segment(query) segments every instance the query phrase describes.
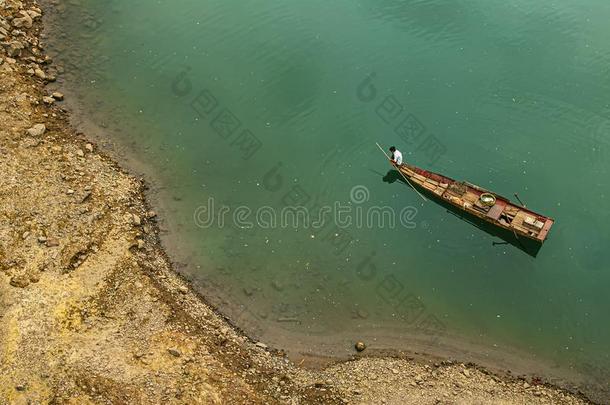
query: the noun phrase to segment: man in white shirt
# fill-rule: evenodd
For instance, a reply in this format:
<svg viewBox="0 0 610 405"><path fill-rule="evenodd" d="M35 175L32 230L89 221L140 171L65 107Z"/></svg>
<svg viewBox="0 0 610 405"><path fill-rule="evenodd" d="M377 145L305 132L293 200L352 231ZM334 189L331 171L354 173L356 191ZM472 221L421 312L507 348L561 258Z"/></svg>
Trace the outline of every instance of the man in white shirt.
<svg viewBox="0 0 610 405"><path fill-rule="evenodd" d="M389 150L392 154L390 160L394 166L401 166L403 162L403 160L402 153L399 151L393 146L389 148Z"/></svg>

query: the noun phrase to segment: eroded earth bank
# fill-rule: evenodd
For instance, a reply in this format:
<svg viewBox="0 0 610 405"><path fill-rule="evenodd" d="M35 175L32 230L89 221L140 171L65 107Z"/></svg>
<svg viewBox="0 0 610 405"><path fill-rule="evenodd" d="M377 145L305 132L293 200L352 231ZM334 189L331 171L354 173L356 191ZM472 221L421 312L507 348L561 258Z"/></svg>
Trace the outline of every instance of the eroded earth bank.
<svg viewBox="0 0 610 405"><path fill-rule="evenodd" d="M60 103L64 96L47 89L58 73L39 42L43 11L36 3L11 0L0 0L0 399L0 403L32 404L53 403L350 403L520 403L589 403L584 397L532 380L497 376L474 366L445 361L366 357L367 350L350 361L338 363L321 370L307 370L290 363L278 352L250 340L208 306L175 272L160 245L155 214L143 199L144 182L129 175L69 125L69 118Z"/></svg>

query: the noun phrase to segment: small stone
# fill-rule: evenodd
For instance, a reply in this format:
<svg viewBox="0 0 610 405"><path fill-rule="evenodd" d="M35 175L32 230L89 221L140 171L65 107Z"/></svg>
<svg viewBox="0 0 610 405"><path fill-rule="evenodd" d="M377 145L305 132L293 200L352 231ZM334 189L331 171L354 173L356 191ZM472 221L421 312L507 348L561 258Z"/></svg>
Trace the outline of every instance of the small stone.
<svg viewBox="0 0 610 405"><path fill-rule="evenodd" d="M46 128L44 124L37 124L27 130L27 133L31 136L41 136L46 132Z"/></svg>
<svg viewBox="0 0 610 405"><path fill-rule="evenodd" d="M184 294L188 293L188 288L185 286L181 286L180 285L179 290L182 294Z"/></svg>
<svg viewBox="0 0 610 405"><path fill-rule="evenodd" d="M26 388L25 384L19 384L15 386L15 389L18 391L25 391L26 389Z"/></svg>
<svg viewBox="0 0 610 405"><path fill-rule="evenodd" d="M47 240L48 239L44 236L39 236L37 239L39 243L45 243Z"/></svg>
<svg viewBox="0 0 610 405"><path fill-rule="evenodd" d="M13 276L10 281L10 285L17 288L23 288L27 287L30 283L30 282L29 278L24 275L16 275L18 276Z"/></svg>
<svg viewBox="0 0 610 405"><path fill-rule="evenodd" d="M47 239L46 242L46 246L49 247L54 247L59 246L59 241L58 241L55 239Z"/></svg>
<svg viewBox="0 0 610 405"><path fill-rule="evenodd" d="M462 372L465 377L470 377L471 374L470 373L467 369L464 369Z"/></svg>
<svg viewBox="0 0 610 405"><path fill-rule="evenodd" d="M42 79L46 79L47 78L45 73L44 72L44 71L39 68L36 68L34 71L35 76L36 76Z"/></svg>
<svg viewBox="0 0 610 405"><path fill-rule="evenodd" d="M156 212L151 210L147 212L147 217L150 219L152 219L156 217L157 216Z"/></svg>
<svg viewBox="0 0 610 405"><path fill-rule="evenodd" d="M140 226L141 224L141 220L139 216L135 214L132 214L132 224L136 226Z"/></svg>
<svg viewBox="0 0 610 405"><path fill-rule="evenodd" d="M398 373L399 375L399 370L398 370L394 368L394 369L391 370L393 374L397 375Z"/></svg>
<svg viewBox="0 0 610 405"><path fill-rule="evenodd" d="M58 92L53 92L51 95L52 98L58 101L63 101L64 99L64 95L62 93Z"/></svg>
<svg viewBox="0 0 610 405"><path fill-rule="evenodd" d="M137 241L137 245L138 249L143 249L145 246L145 242L143 240L139 239Z"/></svg>
<svg viewBox="0 0 610 405"><path fill-rule="evenodd" d="M365 342L359 341L355 344L355 349L359 352L361 352L365 350L366 348Z"/></svg>
<svg viewBox="0 0 610 405"><path fill-rule="evenodd" d="M68 189L66 192L66 194L70 195L74 194L75 191L72 189Z"/></svg>
<svg viewBox="0 0 610 405"><path fill-rule="evenodd" d="M55 100L53 97L50 97L46 96L42 98L43 103L50 105L54 104Z"/></svg>
<svg viewBox="0 0 610 405"><path fill-rule="evenodd" d="M22 234L22 238L23 240L27 239L27 237L31 234L29 233L31 232L27 231Z"/></svg>
<svg viewBox="0 0 610 405"><path fill-rule="evenodd" d="M368 312L365 310L359 308L359 309L356 310L356 314L359 318L363 319L367 319L369 316Z"/></svg>
<svg viewBox="0 0 610 405"><path fill-rule="evenodd" d="M83 203L89 199L92 193L90 192L92 191L86 191L83 195L81 199L81 203Z"/></svg>
<svg viewBox="0 0 610 405"><path fill-rule="evenodd" d="M258 347L263 349L267 349L268 347L267 345L261 342L257 342L255 345Z"/></svg>
<svg viewBox="0 0 610 405"><path fill-rule="evenodd" d="M85 146L85 148L89 153L93 152L94 148L92 144L91 143L87 143Z"/></svg>
<svg viewBox="0 0 610 405"><path fill-rule="evenodd" d="M8 44L8 48L6 51L8 56L12 58L17 58L21 56L22 51L25 47L24 44L19 41L13 41Z"/></svg>
<svg viewBox="0 0 610 405"><path fill-rule="evenodd" d="M76 153L79 157L83 157L84 156L84 152L80 149L77 149Z"/></svg>
<svg viewBox="0 0 610 405"><path fill-rule="evenodd" d="M168 351L168 353L175 357L179 357L181 356L181 352L178 349L174 348L169 348Z"/></svg>

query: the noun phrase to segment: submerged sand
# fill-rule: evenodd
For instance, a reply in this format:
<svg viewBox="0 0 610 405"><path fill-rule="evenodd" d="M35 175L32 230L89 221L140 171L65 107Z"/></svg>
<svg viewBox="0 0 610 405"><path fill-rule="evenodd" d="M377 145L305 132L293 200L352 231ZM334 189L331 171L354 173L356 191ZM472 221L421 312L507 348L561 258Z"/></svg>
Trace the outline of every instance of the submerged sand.
<svg viewBox="0 0 610 405"><path fill-rule="evenodd" d="M541 380L499 376L472 365L414 357L366 357L367 349L349 361L336 363L319 370L304 369L288 361L282 353L249 339L207 304L174 270L160 243L156 213L145 203L143 181L128 174L70 126L68 115L61 106L62 94L51 94L46 85L55 79L53 66L39 42L42 10L32 1L0 0L0 195L0 403L386 403L391 404L476 403L589 403L585 397L546 384Z"/></svg>

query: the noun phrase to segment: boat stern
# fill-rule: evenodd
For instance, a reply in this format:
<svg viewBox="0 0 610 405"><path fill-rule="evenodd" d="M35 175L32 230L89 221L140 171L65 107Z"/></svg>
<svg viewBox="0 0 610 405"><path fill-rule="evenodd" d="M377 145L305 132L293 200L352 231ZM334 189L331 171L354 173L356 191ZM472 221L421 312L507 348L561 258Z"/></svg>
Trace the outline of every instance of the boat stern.
<svg viewBox="0 0 610 405"><path fill-rule="evenodd" d="M551 228L554 223L554 220L550 218L547 218L543 227L539 233L538 235L538 239L543 243L546 239Z"/></svg>

